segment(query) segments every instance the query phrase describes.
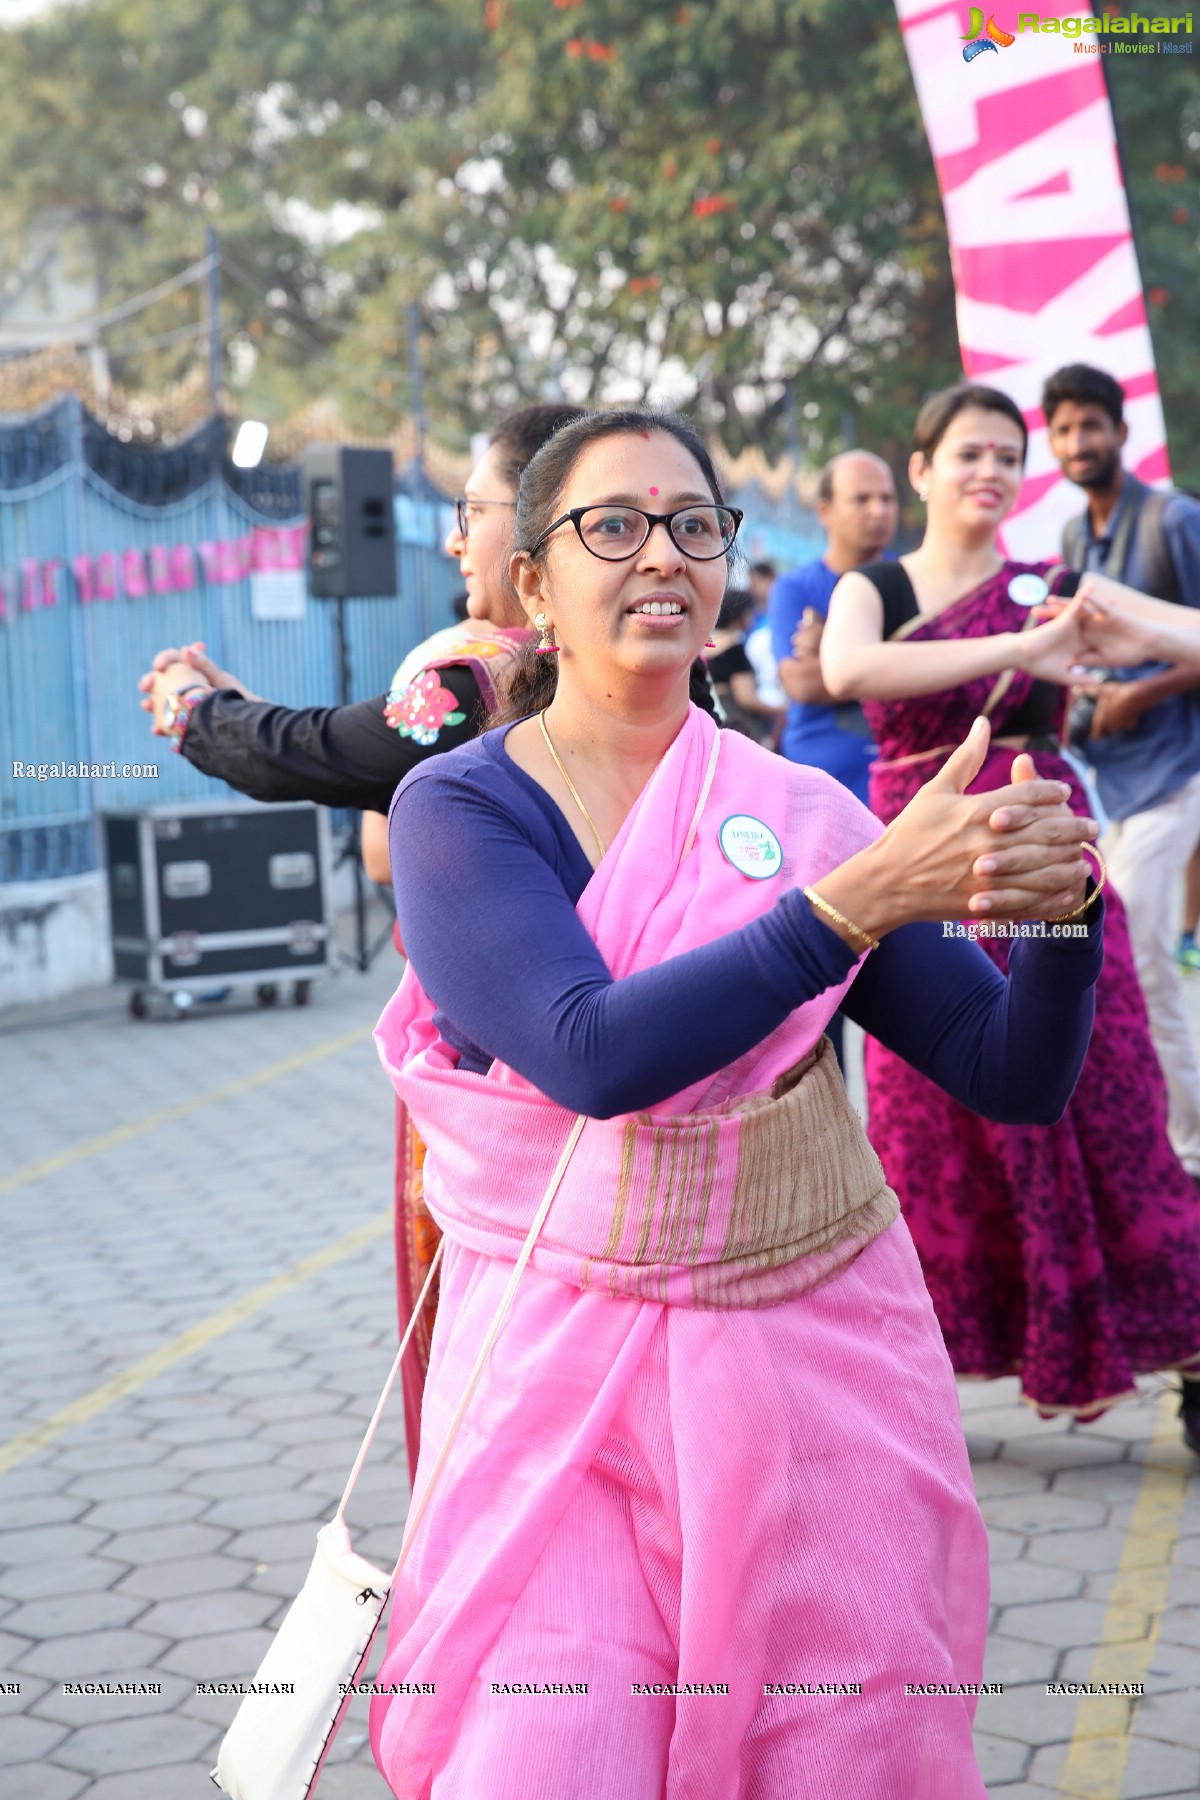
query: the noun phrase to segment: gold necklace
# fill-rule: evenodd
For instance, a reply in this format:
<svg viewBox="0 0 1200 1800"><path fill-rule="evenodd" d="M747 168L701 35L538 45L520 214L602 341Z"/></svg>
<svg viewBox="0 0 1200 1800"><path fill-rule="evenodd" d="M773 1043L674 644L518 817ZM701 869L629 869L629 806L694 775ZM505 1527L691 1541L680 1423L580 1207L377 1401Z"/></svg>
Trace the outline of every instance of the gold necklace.
<svg viewBox="0 0 1200 1800"><path fill-rule="evenodd" d="M602 859L606 853L605 844L591 816L551 740L545 721L545 709L538 714L541 733L552 758L583 818L592 832Z"/></svg>

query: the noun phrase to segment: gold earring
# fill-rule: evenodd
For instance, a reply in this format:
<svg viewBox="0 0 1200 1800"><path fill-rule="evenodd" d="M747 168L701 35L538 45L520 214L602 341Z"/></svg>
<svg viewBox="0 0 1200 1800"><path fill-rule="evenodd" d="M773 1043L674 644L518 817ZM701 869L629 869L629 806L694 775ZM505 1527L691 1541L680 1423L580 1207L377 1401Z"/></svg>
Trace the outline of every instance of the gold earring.
<svg viewBox="0 0 1200 1800"><path fill-rule="evenodd" d="M559 646L550 640L554 628L544 612L539 612L535 617L534 622L535 626L541 633L541 640L536 647L536 654L558 654Z"/></svg>

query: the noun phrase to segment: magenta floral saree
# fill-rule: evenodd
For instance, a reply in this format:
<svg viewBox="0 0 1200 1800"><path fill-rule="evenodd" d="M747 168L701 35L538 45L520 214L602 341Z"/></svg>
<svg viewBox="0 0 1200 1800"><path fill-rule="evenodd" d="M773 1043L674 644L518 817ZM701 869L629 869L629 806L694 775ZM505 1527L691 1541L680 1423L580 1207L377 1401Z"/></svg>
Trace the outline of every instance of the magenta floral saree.
<svg viewBox="0 0 1200 1800"><path fill-rule="evenodd" d="M991 1124L961 1107L878 1042L867 1040L869 1133L910 1227L954 1368L959 1374L986 1377L1020 1373L1025 1398L1043 1411L1092 1416L1133 1389L1136 1374L1200 1361L1200 1197L1166 1137L1166 1095L1134 969L1124 910L1110 887L1106 896L1105 959L1093 1038L1079 1083L1063 1120L1046 1128ZM997 744L1029 696L1033 678L1017 671L913 699L863 703L881 755L870 775L871 807L884 822L892 820L985 710L992 721L993 744L972 792L1006 785L1017 749ZM984 636L1022 628L1029 614L1008 597L1008 583L1017 572L1047 573L1048 565L1009 565L936 616L909 621L894 637L924 641ZM1089 808L1076 772L1053 749L1034 750L1038 774L1071 782L1076 812ZM1008 941L979 939L992 961L1007 968Z"/></svg>

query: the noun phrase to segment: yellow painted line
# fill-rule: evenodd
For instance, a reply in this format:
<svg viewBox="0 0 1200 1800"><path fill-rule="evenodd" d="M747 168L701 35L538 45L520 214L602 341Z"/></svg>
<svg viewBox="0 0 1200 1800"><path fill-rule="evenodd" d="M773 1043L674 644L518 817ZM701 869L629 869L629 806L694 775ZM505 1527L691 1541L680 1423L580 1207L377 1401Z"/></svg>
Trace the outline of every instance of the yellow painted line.
<svg viewBox="0 0 1200 1800"><path fill-rule="evenodd" d="M1177 1394L1170 1390L1159 1402L1157 1425L1129 1522L1103 1625L1087 1678L1090 1683L1142 1684L1149 1673L1169 1598L1169 1585L1190 1472L1187 1449L1181 1444ZM1113 1695L1080 1698L1073 1735L1059 1780L1057 1794L1079 1800L1120 1800L1125 1768L1130 1751L1137 1698Z"/></svg>
<svg viewBox="0 0 1200 1800"><path fill-rule="evenodd" d="M42 1449L76 1425L85 1422L178 1363L210 1345L273 1300L392 1231L393 1214L390 1208L360 1227L295 1264L291 1268L243 1295L240 1299L192 1327L97 1388L75 1400L34 1427L0 1447L0 1474L7 1472Z"/></svg>
<svg viewBox="0 0 1200 1800"><path fill-rule="evenodd" d="M26 1165L0 1180L0 1194L4 1194L92 1156L125 1143L165 1124L172 1123L201 1109L253 1089L338 1052L369 1037L373 1027L359 1027L220 1087L203 1092L177 1104L128 1123L42 1160Z"/></svg>

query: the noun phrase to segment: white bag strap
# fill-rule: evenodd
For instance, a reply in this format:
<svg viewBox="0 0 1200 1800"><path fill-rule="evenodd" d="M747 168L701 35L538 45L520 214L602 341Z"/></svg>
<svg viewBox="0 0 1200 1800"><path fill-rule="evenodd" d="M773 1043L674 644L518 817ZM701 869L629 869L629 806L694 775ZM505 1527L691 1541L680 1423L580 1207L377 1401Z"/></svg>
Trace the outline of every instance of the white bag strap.
<svg viewBox="0 0 1200 1800"><path fill-rule="evenodd" d="M509 1311L521 1275L531 1255L540 1232L586 1122L586 1115L579 1115L576 1119L515 1264L488 1332L482 1344L458 1406L452 1418L419 1504L407 1521L401 1550L389 1584L393 1586L407 1556L441 1473L448 1459L455 1437L478 1385L490 1354Z"/></svg>
<svg viewBox="0 0 1200 1800"><path fill-rule="evenodd" d="M388 1587L392 1586L403 1564L488 1359L511 1306L519 1278L527 1264L585 1124L586 1115L578 1115L525 1240L450 1425L418 1507L408 1519L400 1553ZM445 1237L440 1241L337 1508L335 1518L342 1519L374 1437L383 1412L401 1368L402 1361L441 1262Z"/></svg>

